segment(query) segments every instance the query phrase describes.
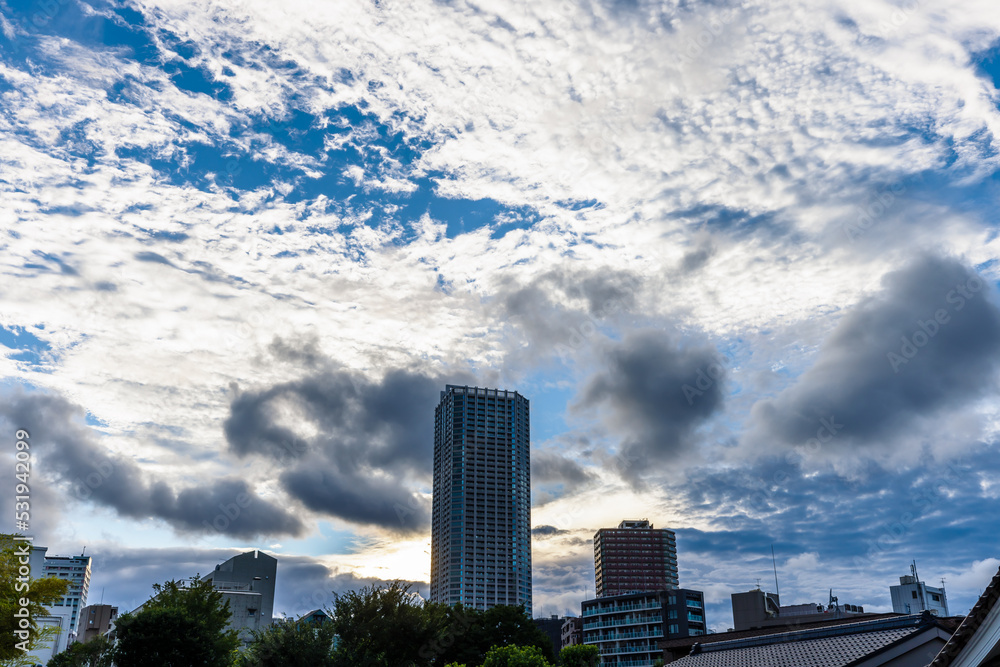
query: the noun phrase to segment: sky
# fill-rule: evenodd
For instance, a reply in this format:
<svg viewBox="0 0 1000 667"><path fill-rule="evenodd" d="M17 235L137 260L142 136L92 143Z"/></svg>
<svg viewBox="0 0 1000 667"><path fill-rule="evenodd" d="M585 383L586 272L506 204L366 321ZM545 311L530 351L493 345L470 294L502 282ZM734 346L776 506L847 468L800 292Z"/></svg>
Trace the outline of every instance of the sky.
<svg viewBox="0 0 1000 667"><path fill-rule="evenodd" d="M633 517L676 531L681 586L706 592L708 625L722 632L732 624L729 594L779 582L783 604L838 600L890 612L889 588L914 562L929 585L945 580L952 613L965 614L1000 565L996 519L1000 498L1000 314L997 205L1000 183L1000 11L994 0L617 0L568 2L165 0L0 0L0 430L0 459L12 469L16 429L31 433L31 531L50 554L94 556L90 601L137 607L159 582L205 572L235 553L260 547L279 559L275 612L297 615L330 603L333 593L398 578L428 592L434 406L447 382L518 390L531 401L534 607L536 615L579 614L581 600L594 595L593 533ZM14 480L5 474L0 491L13 504Z"/></svg>

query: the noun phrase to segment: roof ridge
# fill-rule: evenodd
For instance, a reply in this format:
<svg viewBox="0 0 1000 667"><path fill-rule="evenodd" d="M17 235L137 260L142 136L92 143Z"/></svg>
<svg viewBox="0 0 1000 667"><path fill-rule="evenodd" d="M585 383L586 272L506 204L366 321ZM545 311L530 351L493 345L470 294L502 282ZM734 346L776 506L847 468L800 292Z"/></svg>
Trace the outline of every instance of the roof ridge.
<svg viewBox="0 0 1000 667"><path fill-rule="evenodd" d="M959 626L928 667L947 667L957 657L991 611L1000 597L1000 568L991 581L972 609Z"/></svg>

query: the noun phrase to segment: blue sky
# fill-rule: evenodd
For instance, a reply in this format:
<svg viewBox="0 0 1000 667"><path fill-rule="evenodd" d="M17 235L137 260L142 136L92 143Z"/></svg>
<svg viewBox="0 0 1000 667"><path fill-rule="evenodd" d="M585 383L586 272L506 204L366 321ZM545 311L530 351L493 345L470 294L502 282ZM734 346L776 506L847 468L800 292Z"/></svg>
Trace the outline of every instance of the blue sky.
<svg viewBox="0 0 1000 667"><path fill-rule="evenodd" d="M997 296L1000 12L989 0L773 2L396 3L110 2L0 2L0 245L0 423L31 430L35 439L34 531L51 552L95 554L94 590L126 609L143 602L153 583L206 570L238 549L265 548L280 557L277 610L301 614L329 601L329 592L396 576L428 588L431 410L446 381L518 389L532 401L533 525L550 526L534 539L534 609L540 614L578 612L581 598L593 594L592 534L629 516L677 530L682 585L706 591L710 625L723 630L730 624L729 594L770 581L773 544L784 602L824 602L830 587L842 600L888 611L889 588L914 560L929 583L946 578L953 612L965 613L1000 564L996 541L1000 300ZM234 520L223 513L240 497L248 501Z"/></svg>

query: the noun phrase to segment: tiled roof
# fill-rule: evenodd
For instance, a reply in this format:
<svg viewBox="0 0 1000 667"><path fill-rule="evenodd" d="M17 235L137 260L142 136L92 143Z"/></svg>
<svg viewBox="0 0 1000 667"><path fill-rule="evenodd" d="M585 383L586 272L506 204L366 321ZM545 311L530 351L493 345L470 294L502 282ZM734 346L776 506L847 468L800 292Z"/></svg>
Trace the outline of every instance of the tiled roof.
<svg viewBox="0 0 1000 667"><path fill-rule="evenodd" d="M855 623L833 627L793 632L720 642L699 646L700 652L670 662L671 667L745 667L749 665L764 667L842 667L918 632L927 627L927 620L916 615L892 619Z"/></svg>
<svg viewBox="0 0 1000 667"><path fill-rule="evenodd" d="M841 667L917 631L917 628L902 628L884 631L795 642L708 652L686 657L669 664L675 667L744 667L751 665L810 667Z"/></svg>
<svg viewBox="0 0 1000 667"><path fill-rule="evenodd" d="M948 667L959 654L975 633L1000 598L1000 569L968 615L928 667Z"/></svg>

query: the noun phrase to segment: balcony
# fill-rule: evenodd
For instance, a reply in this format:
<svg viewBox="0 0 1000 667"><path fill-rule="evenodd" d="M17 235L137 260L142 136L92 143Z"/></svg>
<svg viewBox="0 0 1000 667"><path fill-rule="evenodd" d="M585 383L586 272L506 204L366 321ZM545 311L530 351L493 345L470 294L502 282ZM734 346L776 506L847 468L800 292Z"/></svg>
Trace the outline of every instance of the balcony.
<svg viewBox="0 0 1000 667"><path fill-rule="evenodd" d="M628 617L624 619L615 619L599 621L584 624L584 630L595 629L628 625L637 625L657 623L662 623L662 615L657 614L634 617Z"/></svg>
<svg viewBox="0 0 1000 667"><path fill-rule="evenodd" d="M658 600L645 603L629 604L610 607L591 607L583 610L583 617L589 616L599 615L638 610L657 609L661 608L661 604Z"/></svg>

